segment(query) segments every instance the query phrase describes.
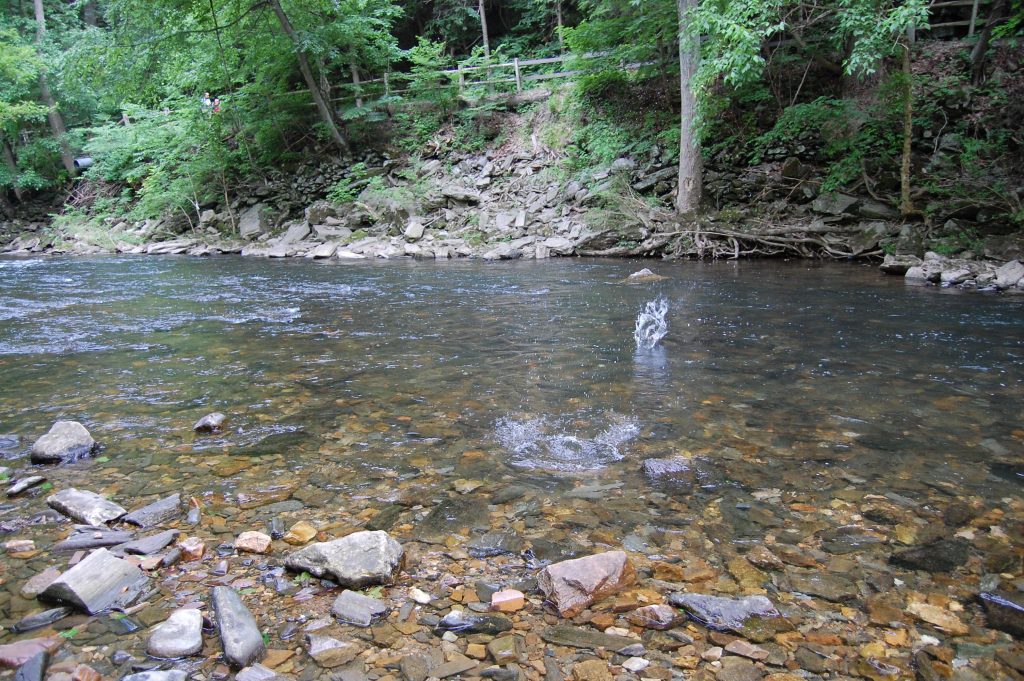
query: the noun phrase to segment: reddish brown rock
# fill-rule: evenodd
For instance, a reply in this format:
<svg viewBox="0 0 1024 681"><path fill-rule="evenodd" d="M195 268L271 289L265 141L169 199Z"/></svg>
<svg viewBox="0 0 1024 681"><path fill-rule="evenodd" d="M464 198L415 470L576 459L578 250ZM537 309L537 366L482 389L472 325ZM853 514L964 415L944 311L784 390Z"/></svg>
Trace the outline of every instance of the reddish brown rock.
<svg viewBox="0 0 1024 681"><path fill-rule="evenodd" d="M182 552L182 558L186 561L192 561L201 559L205 551L205 543L197 537L188 537L178 545Z"/></svg>
<svg viewBox="0 0 1024 681"><path fill-rule="evenodd" d="M547 567L538 574L538 585L555 606L562 617L573 617L591 604L632 585L636 580L635 570L626 553L618 550L560 562Z"/></svg>
<svg viewBox="0 0 1024 681"><path fill-rule="evenodd" d="M0 667L15 668L20 666L41 652L54 652L65 640L59 636L48 637L29 639L18 641L4 645L0 645Z"/></svg>

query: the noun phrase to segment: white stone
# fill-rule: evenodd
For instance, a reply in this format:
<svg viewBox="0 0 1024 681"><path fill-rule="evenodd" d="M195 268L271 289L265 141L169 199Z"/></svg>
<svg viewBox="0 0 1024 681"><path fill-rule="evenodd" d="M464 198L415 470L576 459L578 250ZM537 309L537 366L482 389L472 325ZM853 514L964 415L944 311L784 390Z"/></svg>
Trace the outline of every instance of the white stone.
<svg viewBox="0 0 1024 681"><path fill-rule="evenodd" d="M155 627L150 638L147 648L148 653L156 658L173 659L193 655L200 652L203 644L202 633L203 617L199 610L193 609L180 609L171 613L167 620Z"/></svg>

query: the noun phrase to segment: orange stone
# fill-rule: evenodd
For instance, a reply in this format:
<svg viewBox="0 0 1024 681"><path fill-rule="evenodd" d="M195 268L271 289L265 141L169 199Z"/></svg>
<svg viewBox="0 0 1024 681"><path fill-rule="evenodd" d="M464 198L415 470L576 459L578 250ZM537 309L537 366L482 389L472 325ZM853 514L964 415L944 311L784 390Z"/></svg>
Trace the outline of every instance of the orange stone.
<svg viewBox="0 0 1024 681"><path fill-rule="evenodd" d="M205 550L205 543L197 537L188 537L178 545L182 552L182 558L186 561L192 561L199 560L203 557Z"/></svg>
<svg viewBox="0 0 1024 681"><path fill-rule="evenodd" d="M271 537L265 533L254 531L247 531L240 534L235 541L234 544L236 551L260 554L266 554L270 552L271 548Z"/></svg>

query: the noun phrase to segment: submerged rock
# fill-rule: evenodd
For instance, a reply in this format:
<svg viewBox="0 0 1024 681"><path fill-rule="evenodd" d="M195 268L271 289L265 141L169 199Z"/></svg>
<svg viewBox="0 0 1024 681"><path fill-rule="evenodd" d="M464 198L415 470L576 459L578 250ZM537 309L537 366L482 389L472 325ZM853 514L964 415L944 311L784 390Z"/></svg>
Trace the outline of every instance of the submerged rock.
<svg viewBox="0 0 1024 681"><path fill-rule="evenodd" d="M522 551L524 544L523 539L514 531L501 531L489 532L470 541L467 547L470 555L477 558L486 558L500 555L517 554Z"/></svg>
<svg viewBox="0 0 1024 681"><path fill-rule="evenodd" d="M931 543L894 554L889 559L890 564L912 570L921 570L933 573L938 572L951 572L967 562L970 554L970 544L963 539L955 538L953 539L942 539Z"/></svg>
<svg viewBox="0 0 1024 681"><path fill-rule="evenodd" d="M742 631L750 618L777 618L781 615L772 602L766 596L756 595L739 598L733 598L691 593L674 593L669 596L669 603L685 610L689 615L709 628L726 631Z"/></svg>
<svg viewBox="0 0 1024 681"><path fill-rule="evenodd" d="M14 681L43 681L47 667L49 663L49 652L43 651L38 653L22 664L18 669L14 677Z"/></svg>
<svg viewBox="0 0 1024 681"><path fill-rule="evenodd" d="M46 481L46 477L36 475L18 479L7 491L6 494L9 497L14 497L28 489Z"/></svg>
<svg viewBox="0 0 1024 681"><path fill-rule="evenodd" d="M361 588L378 584L391 584L404 563L404 551L399 543L384 531L361 531L336 540L311 544L289 555L285 566L294 571L305 571L318 577L328 577L344 587Z"/></svg>
<svg viewBox="0 0 1024 681"><path fill-rule="evenodd" d="M223 648L225 659L232 667L238 669L259 661L265 653L265 646L262 635L255 619L234 589L224 586L218 586L213 588L212 601L217 625Z"/></svg>
<svg viewBox="0 0 1024 681"><path fill-rule="evenodd" d="M98 526L121 517L126 513L125 509L118 505L91 491L67 488L47 498L46 502L50 507L71 518L85 524Z"/></svg>
<svg viewBox="0 0 1024 681"><path fill-rule="evenodd" d="M180 609L171 613L167 620L155 627L147 646L147 652L154 657L168 659L173 659L193 655L201 651L203 643L202 632L203 618L201 612L195 609Z"/></svg>
<svg viewBox="0 0 1024 681"><path fill-rule="evenodd" d="M48 433L40 437L33 445L31 452L31 461L38 464L72 462L89 455L96 448L96 443L88 431L82 424L72 421L56 421Z"/></svg>
<svg viewBox="0 0 1024 681"><path fill-rule="evenodd" d="M185 681L188 677L188 673L182 670L154 670L131 674L122 677L121 681Z"/></svg>
<svg viewBox="0 0 1024 681"><path fill-rule="evenodd" d="M452 610L439 621L435 628L437 632L444 632L449 631L462 634L488 634L493 635L511 630L513 622L502 616L469 613L461 610Z"/></svg>
<svg viewBox="0 0 1024 681"><path fill-rule="evenodd" d="M603 648L608 650L619 651L638 643L637 639L598 632L593 629L564 625L555 625L544 630L539 634L544 641L556 645L593 649Z"/></svg>
<svg viewBox="0 0 1024 681"><path fill-rule="evenodd" d="M101 548L94 551L48 585L40 594L39 599L69 604L89 614L93 614L117 606L125 606L135 598L148 581L147 576L133 564L115 556L105 549Z"/></svg>
<svg viewBox="0 0 1024 681"><path fill-rule="evenodd" d="M538 585L563 617L573 617L591 604L607 596L615 593L633 584L636 580L635 570L627 555L621 551L611 551L552 564L541 571L538 576Z"/></svg>
<svg viewBox="0 0 1024 681"><path fill-rule="evenodd" d="M30 631L46 626L58 621L71 614L72 610L66 607L59 607L28 615L20 620L11 627L12 631L19 633Z"/></svg>
<svg viewBox="0 0 1024 681"><path fill-rule="evenodd" d="M22 640L0 646L0 667L13 668L21 666L34 658L41 653L51 653L60 647L64 640L61 636L46 637Z"/></svg>
<svg viewBox="0 0 1024 681"><path fill-rule="evenodd" d="M1024 594L1012 594L1005 592L984 592L978 595L984 607L988 626L1008 633L1019 638L1024 637Z"/></svg>

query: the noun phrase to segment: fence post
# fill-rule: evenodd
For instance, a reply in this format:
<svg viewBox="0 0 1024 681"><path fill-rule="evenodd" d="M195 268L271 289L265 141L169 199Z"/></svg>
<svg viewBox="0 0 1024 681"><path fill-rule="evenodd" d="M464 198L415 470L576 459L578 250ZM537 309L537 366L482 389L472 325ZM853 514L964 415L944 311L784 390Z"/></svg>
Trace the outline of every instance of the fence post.
<svg viewBox="0 0 1024 681"><path fill-rule="evenodd" d="M458 79L459 93L462 94L465 84L465 76L461 64L457 64L458 75Z"/></svg>
<svg viewBox="0 0 1024 681"><path fill-rule="evenodd" d="M383 81L384 87L385 97L390 97L390 93L389 72L385 71L383 75Z"/></svg>
<svg viewBox="0 0 1024 681"><path fill-rule="evenodd" d="M518 58L514 58L514 62L513 62L515 74L516 88L517 93L520 93L522 90L522 81L520 67Z"/></svg>
<svg viewBox="0 0 1024 681"><path fill-rule="evenodd" d="M361 96L360 80L357 68L355 64L350 64L350 68L354 87L355 99L356 108L360 108L364 105Z"/></svg>

